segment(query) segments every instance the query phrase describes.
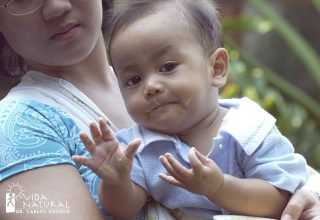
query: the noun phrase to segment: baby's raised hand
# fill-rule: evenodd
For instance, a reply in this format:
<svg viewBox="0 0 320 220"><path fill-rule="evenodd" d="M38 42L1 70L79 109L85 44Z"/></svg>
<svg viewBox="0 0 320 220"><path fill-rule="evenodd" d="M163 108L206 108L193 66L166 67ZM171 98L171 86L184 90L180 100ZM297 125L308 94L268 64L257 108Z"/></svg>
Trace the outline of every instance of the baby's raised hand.
<svg viewBox="0 0 320 220"><path fill-rule="evenodd" d="M108 127L105 120L101 119L99 121L99 129L95 123L90 123L90 131L93 141L88 135L83 132L80 133L80 138L88 151L90 152L91 156L90 158L76 155L71 158L76 162L82 164L88 167L94 171L102 180L107 181L110 185L114 184L118 184L124 178L128 178L132 167L133 158L136 151L140 144L140 140L134 140L129 143L127 147L122 147Z"/></svg>
<svg viewBox="0 0 320 220"><path fill-rule="evenodd" d="M194 148L190 149L189 158L192 169L187 169L170 154L168 153L159 157L160 161L166 169L168 171L169 175L162 173L159 174L159 177L165 181L178 187L181 187L193 193L207 196L215 194L222 186L224 182L224 176L220 169L215 162L208 158L203 155Z"/></svg>

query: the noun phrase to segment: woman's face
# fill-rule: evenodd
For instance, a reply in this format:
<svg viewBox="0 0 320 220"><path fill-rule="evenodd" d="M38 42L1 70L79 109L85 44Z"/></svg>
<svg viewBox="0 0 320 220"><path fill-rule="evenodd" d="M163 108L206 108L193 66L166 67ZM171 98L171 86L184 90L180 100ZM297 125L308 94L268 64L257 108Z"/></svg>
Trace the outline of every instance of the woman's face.
<svg viewBox="0 0 320 220"><path fill-rule="evenodd" d="M26 63L31 66L39 68L48 67L55 67L73 65L78 63L85 59L93 50L101 34L102 14L102 4L101 0L44 0L43 6L38 10L31 14L20 16L14 16L9 14L5 8L0 8L0 31L4 36L11 47L16 53L23 57Z"/></svg>

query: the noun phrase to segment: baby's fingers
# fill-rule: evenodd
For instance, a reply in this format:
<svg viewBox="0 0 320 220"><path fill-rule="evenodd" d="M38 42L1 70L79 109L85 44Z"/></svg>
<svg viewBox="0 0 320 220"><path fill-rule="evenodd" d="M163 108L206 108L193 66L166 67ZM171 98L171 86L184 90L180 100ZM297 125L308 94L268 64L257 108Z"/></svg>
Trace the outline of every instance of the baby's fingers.
<svg viewBox="0 0 320 220"><path fill-rule="evenodd" d="M180 183L182 182L180 182L173 177L165 174L163 173L159 173L159 177L163 180L169 183L170 184L175 185L175 186L183 188L183 185Z"/></svg>
<svg viewBox="0 0 320 220"><path fill-rule="evenodd" d="M94 165L92 163L92 159L90 158L85 157L77 155L73 155L75 156L72 156L72 158L75 162L86 166L93 170L94 170Z"/></svg>
<svg viewBox="0 0 320 220"><path fill-rule="evenodd" d="M90 139L86 133L82 132L80 132L80 136L79 134L81 140L85 146L87 150L88 150L91 155L93 155L95 151L95 146L96 146L94 142Z"/></svg>
<svg viewBox="0 0 320 220"><path fill-rule="evenodd" d="M193 147L194 148L191 148L189 155L188 155L190 163L195 173L201 172L205 167L210 165L211 160L202 154Z"/></svg>
<svg viewBox="0 0 320 220"><path fill-rule="evenodd" d="M134 139L134 140L130 142L125 150L125 152L124 152L126 157L131 161L133 160L135 154L141 143L142 142L138 139Z"/></svg>
<svg viewBox="0 0 320 220"><path fill-rule="evenodd" d="M197 154L195 148L191 148L191 149L188 156L190 163L195 173L199 172L202 168L202 162L199 157L203 155L199 155L200 153Z"/></svg>
<svg viewBox="0 0 320 220"><path fill-rule="evenodd" d="M104 141L107 141L115 139L115 138L109 127L108 128L106 120L101 118L100 120L99 118L99 124L102 137Z"/></svg>
<svg viewBox="0 0 320 220"><path fill-rule="evenodd" d="M160 156L160 158L159 158L164 167L166 168L170 175L171 175L176 179L179 181L180 181L183 179L187 179L189 176L189 171L176 160L171 154L167 153L167 154Z"/></svg>
<svg viewBox="0 0 320 220"><path fill-rule="evenodd" d="M216 170L217 173L220 169L215 162L206 156L205 156L199 152L199 151L194 148L192 148L193 153L190 153L189 155L190 163L191 163L195 173L199 172L207 168L211 169L212 170ZM193 157L191 160L190 156ZM191 156L192 155L194 156Z"/></svg>
<svg viewBox="0 0 320 220"><path fill-rule="evenodd" d="M91 122L93 123L90 123L89 128L90 126L90 132L94 142L97 144L101 143L103 140L101 133L95 122Z"/></svg>

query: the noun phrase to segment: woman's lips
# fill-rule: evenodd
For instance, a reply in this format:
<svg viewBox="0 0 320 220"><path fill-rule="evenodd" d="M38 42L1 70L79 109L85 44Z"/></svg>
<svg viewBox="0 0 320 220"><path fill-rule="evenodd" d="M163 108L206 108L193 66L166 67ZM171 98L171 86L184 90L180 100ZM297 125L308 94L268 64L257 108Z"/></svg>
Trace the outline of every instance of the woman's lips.
<svg viewBox="0 0 320 220"><path fill-rule="evenodd" d="M52 35L51 39L59 41L62 41L69 40L75 37L77 33L77 30L79 26L78 24L68 24L70 25L65 25L65 26L60 28Z"/></svg>

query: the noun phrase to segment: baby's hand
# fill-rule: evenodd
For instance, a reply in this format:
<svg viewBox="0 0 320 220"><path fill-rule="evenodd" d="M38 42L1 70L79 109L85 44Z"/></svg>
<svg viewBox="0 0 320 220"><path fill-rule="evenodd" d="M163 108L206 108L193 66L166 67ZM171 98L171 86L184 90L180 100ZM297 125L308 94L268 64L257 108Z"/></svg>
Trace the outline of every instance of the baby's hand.
<svg viewBox="0 0 320 220"><path fill-rule="evenodd" d="M215 162L208 158L203 155L194 148L192 148L189 154L189 158L192 168L188 170L172 156L172 155L168 153L164 155L160 156L160 160L163 165L171 176L163 173L159 173L159 177L165 181L178 187L182 187L191 192L196 194L200 194L205 196L214 195L222 186L224 182L224 176L220 169Z"/></svg>
<svg viewBox="0 0 320 220"><path fill-rule="evenodd" d="M140 144L140 140L134 140L128 144L127 148L122 148L108 127L105 120L101 119L100 118L99 123L100 130L95 123L90 123L90 130L93 141L83 132L80 133L80 138L88 151L90 152L91 158L76 155L71 158L76 162L82 164L88 167L94 171L99 177L110 185L117 184L122 180L130 175L130 173L134 156L135 153Z"/></svg>

